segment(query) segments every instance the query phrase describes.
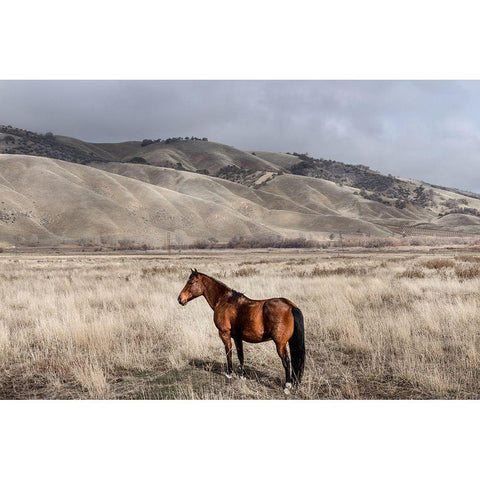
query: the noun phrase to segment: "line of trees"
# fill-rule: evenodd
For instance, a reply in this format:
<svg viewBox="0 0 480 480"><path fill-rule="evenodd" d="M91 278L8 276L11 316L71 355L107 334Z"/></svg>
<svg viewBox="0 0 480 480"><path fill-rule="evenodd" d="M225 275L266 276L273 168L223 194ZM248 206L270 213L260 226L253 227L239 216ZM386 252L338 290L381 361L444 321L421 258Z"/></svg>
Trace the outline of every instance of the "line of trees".
<svg viewBox="0 0 480 480"><path fill-rule="evenodd" d="M158 143L169 144L177 142L188 141L208 141L207 137L200 138L194 136L190 137L186 136L188 137L172 137L165 139L158 139L154 140L150 139L144 139L141 143L141 147L144 147L149 145Z"/></svg>

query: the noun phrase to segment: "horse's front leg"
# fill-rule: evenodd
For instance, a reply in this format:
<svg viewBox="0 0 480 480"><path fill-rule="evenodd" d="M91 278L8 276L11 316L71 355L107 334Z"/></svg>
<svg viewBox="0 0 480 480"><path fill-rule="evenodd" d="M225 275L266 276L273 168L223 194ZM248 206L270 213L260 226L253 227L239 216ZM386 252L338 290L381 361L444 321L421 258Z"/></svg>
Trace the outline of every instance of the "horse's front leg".
<svg viewBox="0 0 480 480"><path fill-rule="evenodd" d="M242 379L245 378L244 362L243 343L241 336L236 338L234 338L236 348L238 357L240 364L240 375Z"/></svg>
<svg viewBox="0 0 480 480"><path fill-rule="evenodd" d="M227 361L227 370L226 374L227 378L231 378L233 371L233 363L232 344L231 335L230 331L221 331L220 329L219 334L224 344L226 353Z"/></svg>

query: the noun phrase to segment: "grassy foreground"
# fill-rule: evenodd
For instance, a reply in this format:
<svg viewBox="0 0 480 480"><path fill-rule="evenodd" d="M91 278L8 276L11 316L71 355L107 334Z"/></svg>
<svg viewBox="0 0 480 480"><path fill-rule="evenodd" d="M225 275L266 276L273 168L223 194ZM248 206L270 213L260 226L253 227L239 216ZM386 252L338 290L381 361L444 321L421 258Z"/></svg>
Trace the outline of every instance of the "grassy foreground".
<svg viewBox="0 0 480 480"><path fill-rule="evenodd" d="M0 398L197 399L255 399L478 398L480 394L480 255L445 251L433 254L426 251L367 253L294 251L249 252L229 251L151 256L93 255L52 256L44 255L0 255ZM224 351L212 319L212 312L202 297L181 308L175 300L191 267L216 277L252 298L284 296L297 303L304 313L306 325L307 359L304 382L297 392L286 398L282 391L283 369L272 342L256 345L244 344L248 379L224 379Z"/></svg>

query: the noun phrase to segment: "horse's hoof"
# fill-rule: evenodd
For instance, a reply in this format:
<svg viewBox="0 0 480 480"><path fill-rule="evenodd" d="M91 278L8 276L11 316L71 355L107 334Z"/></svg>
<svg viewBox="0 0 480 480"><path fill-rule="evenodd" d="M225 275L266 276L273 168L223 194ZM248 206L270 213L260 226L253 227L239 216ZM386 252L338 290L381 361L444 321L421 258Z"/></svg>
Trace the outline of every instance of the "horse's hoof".
<svg viewBox="0 0 480 480"><path fill-rule="evenodd" d="M287 396L288 395L291 393L292 385L290 382L288 382L285 385L284 392Z"/></svg>
<svg viewBox="0 0 480 480"><path fill-rule="evenodd" d="M240 375L239 379L240 377L240 380L246 380L246 376L244 375Z"/></svg>
<svg viewBox="0 0 480 480"><path fill-rule="evenodd" d="M226 378L230 379L234 376L232 374L226 373L224 374Z"/></svg>

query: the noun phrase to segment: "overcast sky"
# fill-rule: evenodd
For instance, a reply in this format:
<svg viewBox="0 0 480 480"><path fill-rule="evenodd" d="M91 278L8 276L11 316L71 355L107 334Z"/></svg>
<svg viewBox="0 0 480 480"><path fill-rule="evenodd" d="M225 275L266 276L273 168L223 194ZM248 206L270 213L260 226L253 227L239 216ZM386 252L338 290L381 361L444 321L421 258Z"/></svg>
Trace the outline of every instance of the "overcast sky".
<svg viewBox="0 0 480 480"><path fill-rule="evenodd" d="M44 133L48 131L93 142L112 142L194 135L248 150L308 153L313 156L369 166L382 172L480 192L480 82L434 81L130 81L0 81L0 123Z"/></svg>

